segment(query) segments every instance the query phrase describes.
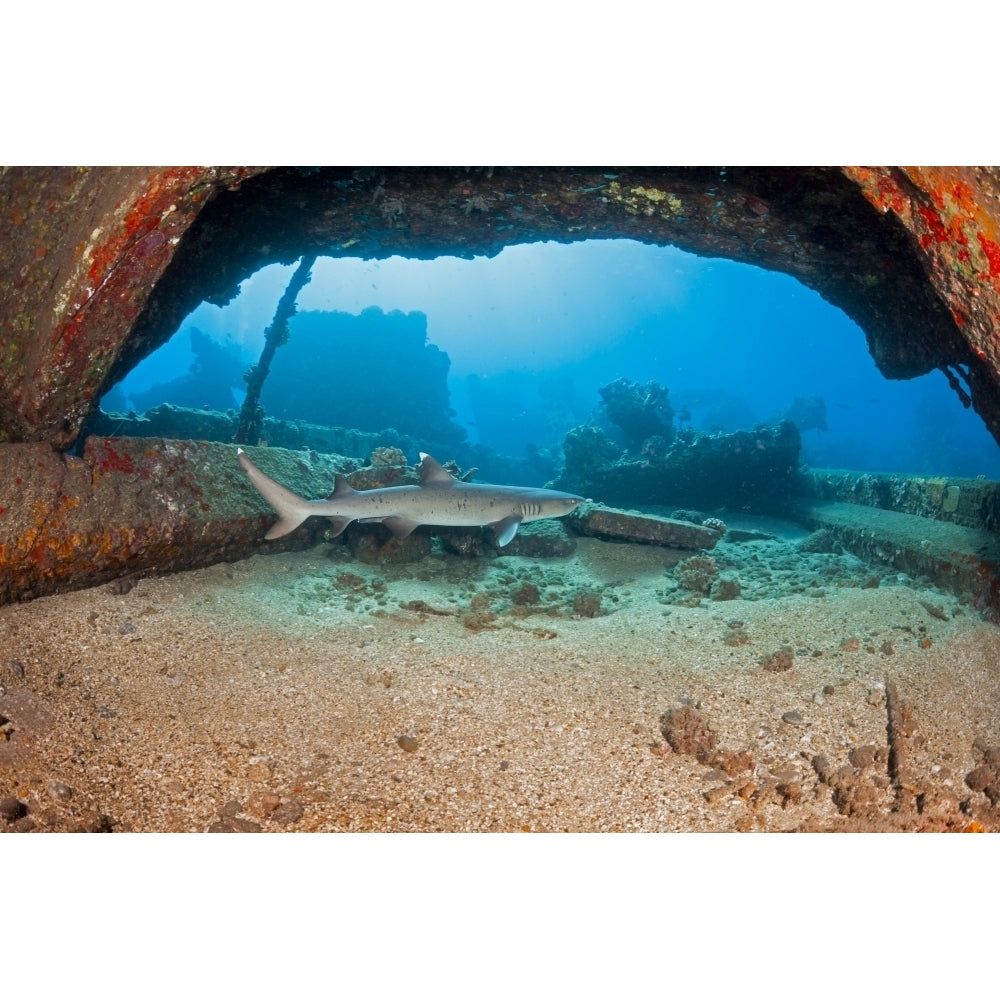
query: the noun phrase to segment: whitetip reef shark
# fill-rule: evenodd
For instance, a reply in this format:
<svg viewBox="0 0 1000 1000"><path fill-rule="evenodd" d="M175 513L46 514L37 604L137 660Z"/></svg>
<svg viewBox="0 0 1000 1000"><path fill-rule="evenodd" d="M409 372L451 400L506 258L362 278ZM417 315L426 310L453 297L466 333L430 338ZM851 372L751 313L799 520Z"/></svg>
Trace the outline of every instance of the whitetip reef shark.
<svg viewBox="0 0 1000 1000"><path fill-rule="evenodd" d="M420 525L453 526L490 526L500 547L506 546L514 537L521 523L566 515L585 500L581 497L549 489L466 483L453 476L428 454L421 452L421 481L419 485L396 486L359 491L352 488L343 475L335 475L335 489L326 500L308 501L269 477L250 461L243 449L238 448L238 461L256 488L280 516L264 537L269 540L279 538L291 532L311 515L326 516L333 522L333 537L337 536L352 522L383 522L398 540L405 538Z"/></svg>

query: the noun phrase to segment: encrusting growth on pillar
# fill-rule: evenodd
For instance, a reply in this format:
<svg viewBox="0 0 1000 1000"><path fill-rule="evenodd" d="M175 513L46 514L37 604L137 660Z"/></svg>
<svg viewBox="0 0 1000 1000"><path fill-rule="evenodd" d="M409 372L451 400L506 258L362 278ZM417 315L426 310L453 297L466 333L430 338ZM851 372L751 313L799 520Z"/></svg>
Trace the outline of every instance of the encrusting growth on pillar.
<svg viewBox="0 0 1000 1000"><path fill-rule="evenodd" d="M244 376L248 385L247 394L242 406L234 442L240 444L251 443L256 444L259 438L264 414L259 402L261 390L269 372L276 349L287 342L289 337L288 322L296 314L296 300L299 293L311 277L311 270L317 255L306 255L301 258L297 268L278 303L272 323L265 333L265 342L258 363L250 367Z"/></svg>

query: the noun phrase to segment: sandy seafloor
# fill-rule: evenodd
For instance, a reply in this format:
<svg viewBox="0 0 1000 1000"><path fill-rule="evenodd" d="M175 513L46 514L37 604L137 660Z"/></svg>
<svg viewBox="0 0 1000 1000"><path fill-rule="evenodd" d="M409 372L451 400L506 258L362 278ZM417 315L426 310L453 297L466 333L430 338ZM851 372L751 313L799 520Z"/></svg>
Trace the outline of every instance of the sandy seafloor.
<svg viewBox="0 0 1000 1000"><path fill-rule="evenodd" d="M0 608L0 795L9 805L0 829L153 831L594 831L996 830L1000 824L981 779L974 790L965 781L1000 742L1000 630L950 594L840 554L802 554L794 547L806 532L778 524L778 541L719 544L712 554L724 576L739 578L743 596L723 601L678 589L671 550L582 538L574 554L560 559L429 557L383 568L354 560L344 545L324 543L306 552L262 553L242 562L139 581L131 588L105 586ZM672 749L664 735L663 713L688 707L713 737L701 749ZM886 687L895 685L905 722L889 729ZM765 670L766 659L784 646L794 651L788 670Z"/></svg>

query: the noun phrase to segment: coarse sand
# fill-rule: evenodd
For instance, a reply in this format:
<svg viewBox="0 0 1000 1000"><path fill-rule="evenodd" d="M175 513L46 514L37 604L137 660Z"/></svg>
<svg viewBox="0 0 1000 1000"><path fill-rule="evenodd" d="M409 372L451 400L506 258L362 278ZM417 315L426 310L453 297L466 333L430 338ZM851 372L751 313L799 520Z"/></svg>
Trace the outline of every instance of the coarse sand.
<svg viewBox="0 0 1000 1000"><path fill-rule="evenodd" d="M343 544L323 544L309 551L260 554L235 564L75 592L0 608L0 830L225 831L653 831L996 830L990 762L1000 754L1000 630L942 591L840 554L806 555L790 528L775 540L721 544L699 563L662 548L580 539L574 554L561 559L469 558L437 552L416 562L381 566L356 561ZM720 601L718 586L718 579L738 580L742 596Z"/></svg>

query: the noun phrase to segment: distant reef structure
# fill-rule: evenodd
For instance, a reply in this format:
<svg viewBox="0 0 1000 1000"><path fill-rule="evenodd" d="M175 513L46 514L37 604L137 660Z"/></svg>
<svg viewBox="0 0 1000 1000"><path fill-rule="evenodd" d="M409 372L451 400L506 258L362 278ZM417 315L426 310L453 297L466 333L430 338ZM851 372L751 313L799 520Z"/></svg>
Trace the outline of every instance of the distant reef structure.
<svg viewBox="0 0 1000 1000"><path fill-rule="evenodd" d="M603 427L587 424L571 429L564 438L564 469L550 486L617 506L656 505L688 505L706 509L728 508L756 512L782 512L790 496L798 492L800 431L790 419L730 433L700 433L688 427L675 430L665 388L652 381L644 386L618 378L600 390L606 416L629 441L625 450Z"/></svg>
<svg viewBox="0 0 1000 1000"><path fill-rule="evenodd" d="M792 404L783 414L783 418L792 422L802 431L813 429L823 432L828 431L825 400L817 395L808 397L795 397Z"/></svg>
<svg viewBox="0 0 1000 1000"><path fill-rule="evenodd" d="M652 441L654 447L665 448L674 438L673 418L674 412L669 400L668 389L653 379L643 385L624 378L619 378L600 388L599 392L607 419L620 430L630 451L639 452Z"/></svg>
<svg viewBox="0 0 1000 1000"><path fill-rule="evenodd" d="M453 420L447 381L450 360L447 354L427 341L427 318L422 312L385 312L373 306L356 315L340 312L317 311L298 313L289 324L289 340L276 353L260 397L267 417L375 432L388 428L446 449L460 447L466 439L465 429Z"/></svg>
<svg viewBox="0 0 1000 1000"><path fill-rule="evenodd" d="M454 421L446 378L451 362L446 353L427 342L426 316L422 313L385 312L373 307L358 315L336 312L306 312L291 320L289 339L276 353L260 398L265 412L258 444L336 454L367 455L376 447L400 448L414 461L419 450L465 460L471 455L465 429ZM131 400L135 410L127 413L125 396L109 394L105 401L109 411L97 410L86 423L83 434L233 442L238 423L232 387L244 382L245 363L234 348L219 344L194 327L190 332L195 361L186 375L155 385Z"/></svg>
<svg viewBox="0 0 1000 1000"><path fill-rule="evenodd" d="M181 407L210 409L224 411L234 407L237 402L233 388L244 388L243 373L246 366L238 348L232 344L219 343L196 327L189 330L190 344L194 359L187 373L167 381L156 383L149 388L131 395L131 407L140 412L166 402ZM123 396L113 396L105 405L119 405L125 401Z"/></svg>

